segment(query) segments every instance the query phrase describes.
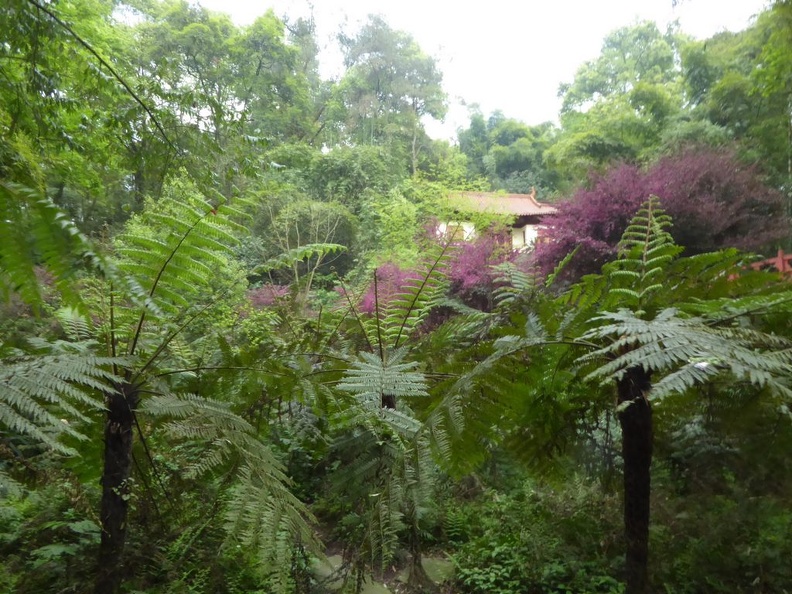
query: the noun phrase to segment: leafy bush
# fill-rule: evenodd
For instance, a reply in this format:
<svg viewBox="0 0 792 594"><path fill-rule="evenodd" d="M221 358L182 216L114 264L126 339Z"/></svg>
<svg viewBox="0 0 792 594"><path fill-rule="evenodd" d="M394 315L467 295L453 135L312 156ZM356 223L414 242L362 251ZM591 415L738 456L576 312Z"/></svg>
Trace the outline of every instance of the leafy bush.
<svg viewBox="0 0 792 594"><path fill-rule="evenodd" d="M788 563L792 555L792 515L786 502L772 497L745 497L733 495L711 495L664 501L660 509L656 509L651 537L653 554L654 578L656 585L676 594L692 594L700 592L721 593L784 592L792 588L792 566Z"/></svg>
<svg viewBox="0 0 792 594"><path fill-rule="evenodd" d="M469 529L468 539L455 554L456 580L459 591L472 594L554 593L614 593L623 591L617 578L621 567L620 524L621 516L616 498L604 494L593 484L575 479L562 492L528 481L519 490L505 497L491 492L488 500L463 507L467 517ZM459 519L454 516L452 524L459 525Z"/></svg>
<svg viewBox="0 0 792 594"><path fill-rule="evenodd" d="M59 479L35 492L15 498L0 498L0 558L4 559L0 567L0 591L17 592L21 594L50 591L53 584L59 583L64 591L88 591L93 578L94 564L88 561L94 558L100 535L100 528L91 510L86 505L88 494L83 487L69 480Z"/></svg>

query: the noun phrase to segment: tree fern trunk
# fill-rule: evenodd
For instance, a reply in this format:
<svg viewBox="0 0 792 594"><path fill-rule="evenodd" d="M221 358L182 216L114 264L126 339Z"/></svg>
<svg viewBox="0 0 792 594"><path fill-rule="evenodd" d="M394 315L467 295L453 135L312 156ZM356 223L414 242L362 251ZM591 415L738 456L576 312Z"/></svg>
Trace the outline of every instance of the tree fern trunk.
<svg viewBox="0 0 792 594"><path fill-rule="evenodd" d="M102 493L100 517L102 526L98 572L95 588L95 594L113 594L119 590L123 577L123 551L125 542L129 495L131 490L129 480L132 462L133 428L134 421L133 412L137 405L139 397L137 391L127 384L122 384L108 397L105 430L104 467L101 481Z"/></svg>
<svg viewBox="0 0 792 594"><path fill-rule="evenodd" d="M410 529L410 550L411 556L407 584L416 591L423 592L433 592L438 590L426 572L422 563L422 553L421 538L417 520L412 517Z"/></svg>
<svg viewBox="0 0 792 594"><path fill-rule="evenodd" d="M650 374L640 367L633 367L628 370L618 382L619 419L622 431L622 452L624 464L624 519L626 542L626 594L645 594L649 592L648 569L648 548L650 505L650 469L652 457L653 443L652 411L647 396L651 386Z"/></svg>

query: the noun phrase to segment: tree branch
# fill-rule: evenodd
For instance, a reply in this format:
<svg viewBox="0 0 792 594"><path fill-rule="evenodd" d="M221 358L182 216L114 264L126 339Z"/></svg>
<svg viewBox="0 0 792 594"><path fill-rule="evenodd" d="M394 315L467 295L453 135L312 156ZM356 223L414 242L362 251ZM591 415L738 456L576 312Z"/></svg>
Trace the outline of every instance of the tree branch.
<svg viewBox="0 0 792 594"><path fill-rule="evenodd" d="M166 133L163 127L153 112L135 92L120 74L83 38L74 31L69 24L64 21L48 8L35 0L25 0L31 5L35 7L47 15L56 23L61 27L102 64L119 83L133 99L137 103L141 106L151 119L162 137L175 151L180 152L178 148L170 139Z"/></svg>

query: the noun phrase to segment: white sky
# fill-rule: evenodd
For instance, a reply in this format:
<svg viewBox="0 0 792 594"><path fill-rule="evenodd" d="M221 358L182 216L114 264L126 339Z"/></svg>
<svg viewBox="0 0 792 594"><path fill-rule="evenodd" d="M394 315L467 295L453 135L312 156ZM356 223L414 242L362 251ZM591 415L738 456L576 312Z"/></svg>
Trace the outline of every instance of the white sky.
<svg viewBox="0 0 792 594"><path fill-rule="evenodd" d="M427 129L433 137L452 139L458 127L465 127L469 121L466 105L478 104L485 116L498 108L507 116L532 124L556 119L560 105L557 93L559 83L570 82L581 63L598 57L604 37L610 32L640 20L655 20L662 29L670 22L679 19L682 31L702 39L725 29L735 31L745 28L753 16L765 7L767 0L679 0L675 7L672 0L474 0L275 0L196 0L208 9L229 13L238 25L248 24L271 7L280 16L308 16L312 3L319 38L323 76L336 77L340 71L340 57L333 38L341 26L350 32L356 30L369 14L382 14L393 29L406 31L414 37L424 51L436 58L444 75L443 85L449 96L449 113L444 124L428 122Z"/></svg>

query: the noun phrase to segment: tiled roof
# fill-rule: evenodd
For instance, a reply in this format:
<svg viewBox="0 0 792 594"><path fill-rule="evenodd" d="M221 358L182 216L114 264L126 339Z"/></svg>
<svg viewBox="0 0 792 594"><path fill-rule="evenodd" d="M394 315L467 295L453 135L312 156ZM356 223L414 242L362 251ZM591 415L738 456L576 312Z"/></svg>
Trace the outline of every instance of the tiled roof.
<svg viewBox="0 0 792 594"><path fill-rule="evenodd" d="M554 206L537 202L533 194L508 194L489 192L455 192L450 195L451 204L462 211L484 212L520 216L535 216L553 214L557 211Z"/></svg>

